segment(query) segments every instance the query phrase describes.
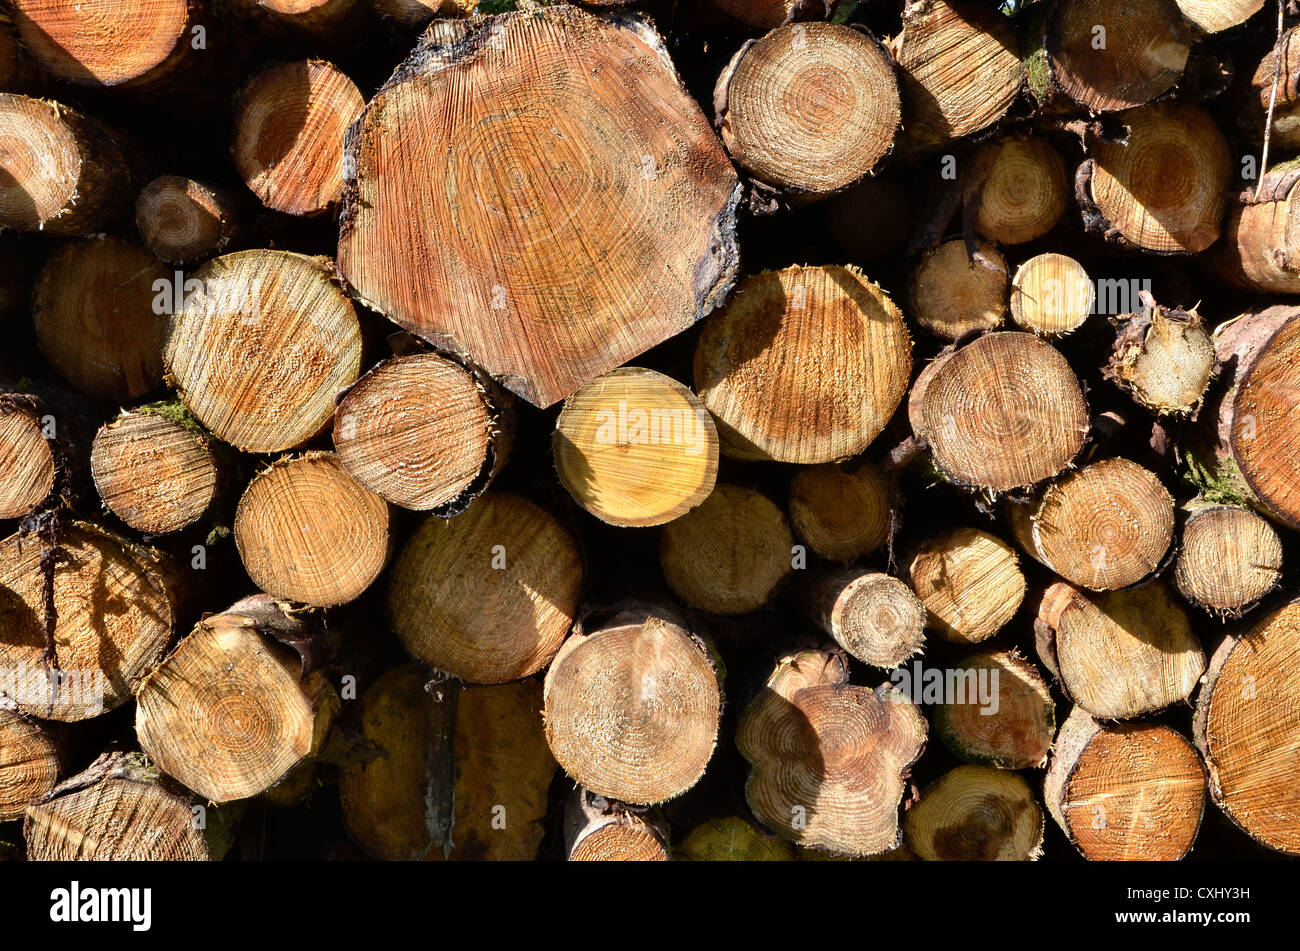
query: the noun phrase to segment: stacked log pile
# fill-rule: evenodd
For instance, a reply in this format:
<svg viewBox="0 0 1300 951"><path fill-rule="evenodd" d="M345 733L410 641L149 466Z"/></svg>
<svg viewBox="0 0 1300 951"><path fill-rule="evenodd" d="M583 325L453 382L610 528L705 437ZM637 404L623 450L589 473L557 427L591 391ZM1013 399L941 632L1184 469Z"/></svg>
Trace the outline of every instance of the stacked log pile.
<svg viewBox="0 0 1300 951"><path fill-rule="evenodd" d="M834 857L945 861L1300 856L1300 480L1300 96L1300 20L1251 0L826 0L590 0L295 0L0 0L0 855L33 859L800 860Z"/></svg>

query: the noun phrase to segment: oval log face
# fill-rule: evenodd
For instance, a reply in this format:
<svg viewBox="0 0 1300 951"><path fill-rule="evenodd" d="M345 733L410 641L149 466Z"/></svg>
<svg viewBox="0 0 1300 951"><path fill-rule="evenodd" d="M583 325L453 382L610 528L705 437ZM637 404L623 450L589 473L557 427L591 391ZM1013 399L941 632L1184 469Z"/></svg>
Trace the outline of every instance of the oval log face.
<svg viewBox="0 0 1300 951"><path fill-rule="evenodd" d="M686 95L656 34L638 21L605 22L568 6L488 19L454 45L423 45L366 108L351 153L356 185L345 206L339 245L339 269L360 296L396 322L430 341L460 350L534 405L550 406L586 381L684 329L720 303L734 277L736 176L697 104Z"/></svg>

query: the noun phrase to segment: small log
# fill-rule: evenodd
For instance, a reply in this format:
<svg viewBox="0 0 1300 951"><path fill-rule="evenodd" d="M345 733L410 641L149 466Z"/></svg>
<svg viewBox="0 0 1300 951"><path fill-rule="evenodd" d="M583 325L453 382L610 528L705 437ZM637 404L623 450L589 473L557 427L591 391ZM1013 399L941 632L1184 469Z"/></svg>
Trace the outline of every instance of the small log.
<svg viewBox="0 0 1300 951"><path fill-rule="evenodd" d="M226 191L183 176L165 175L151 180L141 191L135 204L135 223L144 244L156 257L165 262L178 265L205 259L223 253L239 231L239 215L236 200Z"/></svg>
<svg viewBox="0 0 1300 951"><path fill-rule="evenodd" d="M819 556L831 561L850 562L876 551L885 546L888 541L897 504L896 489L878 467L863 457L846 463L827 463L800 469L791 481L788 507L790 522L796 534Z"/></svg>
<svg viewBox="0 0 1300 951"><path fill-rule="evenodd" d="M365 100L356 85L332 64L317 59L272 65L256 73L240 91L235 110L235 130L231 150L234 163L244 181L265 206L291 215L318 214L337 204L343 193L344 134L365 108Z"/></svg>
<svg viewBox="0 0 1300 951"><path fill-rule="evenodd" d="M577 609L583 574L578 547L569 532L550 514L522 497L501 493L486 493L475 500L463 514L449 521L431 516L419 527L393 563L387 595L388 614L395 632L412 656L436 669L471 683L502 683L530 676L549 664L569 631Z"/></svg>
<svg viewBox="0 0 1300 951"><path fill-rule="evenodd" d="M1121 117L1129 131L1125 141L1099 140L1091 144L1090 157L1080 167L1075 190L1083 204L1087 227L1127 246L1160 253L1197 253L1210 247L1220 236L1234 163L1226 140L1210 115L1198 107L1181 103L1160 103L1127 112Z"/></svg>
<svg viewBox="0 0 1300 951"><path fill-rule="evenodd" d="M209 442L195 424L170 418L154 407L123 413L99 429L91 449L91 472L103 503L129 526L149 536L179 531L199 519L210 507L217 493L219 470Z"/></svg>
<svg viewBox="0 0 1300 951"><path fill-rule="evenodd" d="M87 523L65 522L56 529L52 541L19 534L0 541L0 669L0 696L7 697L20 713L69 723L98 716L127 703L145 675L160 660L172 636L178 603L173 570L156 550L137 545ZM52 570L52 603L46 602L46 565ZM53 655L47 654L47 631L52 634Z"/></svg>
<svg viewBox="0 0 1300 951"><path fill-rule="evenodd" d="M23 828L28 861L207 861L212 857L198 820L198 813L189 796L165 783L157 770L138 753L108 753L96 760L89 768L59 785L46 799L28 807Z"/></svg>
<svg viewBox="0 0 1300 951"><path fill-rule="evenodd" d="M668 829L651 811L642 807L630 807L623 803L594 794L580 786L575 788L567 801L565 815L565 853L569 861L668 861L667 847Z"/></svg>
<svg viewBox="0 0 1300 951"><path fill-rule="evenodd" d="M912 0L904 10L901 33L889 42L899 69L906 121L899 148L908 155L933 149L988 127L1003 116L1018 96L1025 77L1013 26L994 7L968 0Z"/></svg>
<svg viewBox="0 0 1300 951"><path fill-rule="evenodd" d="M396 505L420 511L439 510L453 515L484 490L506 461L515 421L509 399L467 368L449 357L433 353L415 353L383 361L363 375L340 400L333 424L333 442L343 467L362 485Z"/></svg>
<svg viewBox="0 0 1300 951"><path fill-rule="evenodd" d="M915 435L928 444L934 464L952 482L997 493L1033 485L1063 471L1083 446L1089 431L1088 408L1074 371L1061 352L1029 333L996 331L940 356L924 368L912 387L907 410Z"/></svg>
<svg viewBox="0 0 1300 951"><path fill-rule="evenodd" d="M927 610L914 592L899 580L879 572L843 568L820 574L811 582L808 598L810 615L819 628L832 637L839 646L860 661L881 668L895 668L923 649Z"/></svg>
<svg viewBox="0 0 1300 951"><path fill-rule="evenodd" d="M57 785L61 771L59 751L46 729L37 721L5 709L0 709L0 823L22 818L28 805L46 798Z"/></svg>
<svg viewBox="0 0 1300 951"><path fill-rule="evenodd" d="M1026 592L1026 582L1014 550L995 536L975 528L961 528L950 533L931 539L920 546L908 563L909 582L929 611L929 625L947 640L962 643L978 643L996 634L1018 610Z"/></svg>
<svg viewBox="0 0 1300 951"><path fill-rule="evenodd" d="M1109 112L1142 105L1168 91L1182 76L1190 50L1192 33L1173 0L1064 0L1055 4L1047 25L1046 47L1053 83L1078 103L1095 112Z"/></svg>
<svg viewBox="0 0 1300 951"><path fill-rule="evenodd" d="M543 714L547 740L558 763L572 779L595 794L629 803L650 805L674 798L694 786L704 772L716 746L723 695L710 651L672 608L634 603L617 608L591 626L578 625L556 656L545 677Z"/></svg>
<svg viewBox="0 0 1300 951"><path fill-rule="evenodd" d="M375 858L390 861L411 861L435 854L448 845L452 823L453 767L453 726L459 691L449 684L426 684L428 677L416 664L407 664L389 670L363 692L360 699L360 737L354 758L340 770L339 791L345 828L354 841Z"/></svg>
<svg viewBox="0 0 1300 951"><path fill-rule="evenodd" d="M669 377L652 370L624 366L585 384L567 399L557 421L552 445L556 470L561 483L582 507L610 525L641 527L668 523L700 505L714 489L718 464L718 434L711 415L691 390Z"/></svg>
<svg viewBox="0 0 1300 951"><path fill-rule="evenodd" d="M964 239L946 241L923 254L911 271L908 283L909 315L928 331L947 340L956 340L976 331L990 330L1001 324L1007 314L1008 274L1006 260L991 243L980 241L972 255Z"/></svg>
<svg viewBox="0 0 1300 951"><path fill-rule="evenodd" d="M471 21L461 42L445 43L431 33L368 105L349 138L350 167L338 247L339 270L361 299L408 330L440 346L460 352L536 406L550 406L590 380L688 327L721 303L734 280L738 258L734 229L740 186L720 142L672 68L667 49L648 22L632 16L610 21L563 5ZM431 196L412 205L411 194Z"/></svg>
<svg viewBox="0 0 1300 951"><path fill-rule="evenodd" d="M743 818L731 816L702 823L692 828L672 850L672 860L689 861L794 861L795 848L786 840L763 832Z"/></svg>
<svg viewBox="0 0 1300 951"><path fill-rule="evenodd" d="M1294 702L1300 665L1300 601L1289 601L1255 623L1240 637L1227 636L1213 655L1197 700L1193 726L1193 739L1206 761L1211 797L1229 819L1253 839L1270 848L1292 855L1300 855L1300 784L1297 780L1295 751L1300 740L1300 712Z"/></svg>
<svg viewBox="0 0 1300 951"><path fill-rule="evenodd" d="M1054 147L1043 139L1025 135L1016 135L1001 139L981 147L972 160L974 168L984 170L983 179L975 193L975 229L981 235L998 245L1022 244L1044 236L1055 226L1070 205L1070 190L1064 162Z"/></svg>
<svg viewBox="0 0 1300 951"><path fill-rule="evenodd" d="M1174 508L1173 499L1156 474L1126 459L1112 457L1070 472L1030 499L1027 504L1009 503L1008 510L1015 539L1028 554L1072 584L1100 592L1131 586L1159 569L1173 540Z"/></svg>
<svg viewBox="0 0 1300 951"><path fill-rule="evenodd" d="M300 623L284 609L288 606L263 598L250 608L238 603L227 612L206 617L140 685L137 691L136 732L141 748L161 770L212 802L221 803L259 795L286 776L298 763L318 750L323 738L321 717L331 717L336 706L323 703L332 689L321 689L321 675L307 669L306 660L279 641L278 628L295 629Z"/></svg>
<svg viewBox="0 0 1300 951"><path fill-rule="evenodd" d="M907 844L922 861L1032 861L1041 857L1045 822L1043 812L1024 778L1015 773L983 766L962 765L946 773L922 791L919 801L906 812L904 827Z"/></svg>
<svg viewBox="0 0 1300 951"><path fill-rule="evenodd" d="M925 747L927 723L908 697L886 684L874 690L850 684L847 656L835 649L810 649L781 657L763 689L741 714L736 736L737 747L750 765L745 796L756 818L768 828L800 846L849 855L877 855L898 847L903 842L899 814L909 771Z"/></svg>
<svg viewBox="0 0 1300 951"><path fill-rule="evenodd" d="M717 614L741 614L761 608L792 570L793 537L783 512L761 493L738 486L719 484L701 506L665 526L660 539L660 564L665 580L680 599L690 606Z"/></svg>
<svg viewBox="0 0 1300 951"><path fill-rule="evenodd" d="M808 464L839 460L862 452L881 431L904 395L911 369L911 341L901 313L881 288L853 267L795 267L747 277L727 306L706 322L695 351L694 388L716 419L723 453L740 459L768 459Z"/></svg>
<svg viewBox="0 0 1300 951"><path fill-rule="evenodd" d="M1095 307L1095 288L1092 280L1080 263L1071 257L1057 253L1045 253L1029 258L1017 268L1011 283L1010 310L1013 321L1020 328L1047 337L1059 337L1070 333L1082 326Z"/></svg>
<svg viewBox="0 0 1300 951"><path fill-rule="evenodd" d="M1205 655L1184 611L1160 581L1138 588L1088 596L1062 581L1049 585L1040 602L1036 626L1041 637L1040 654L1047 668L1057 671L1067 695L1096 718L1123 719L1155 712L1187 699L1205 669Z"/></svg>
<svg viewBox="0 0 1300 951"><path fill-rule="evenodd" d="M1269 522L1245 508L1194 500L1186 506L1187 515L1183 525L1174 576L1179 590L1190 602L1221 617L1239 616L1249 610L1280 583L1283 560L1282 544L1277 532Z"/></svg>
<svg viewBox="0 0 1300 951"><path fill-rule="evenodd" d="M168 322L153 308L158 283L170 280L167 269L138 244L114 237L99 236L84 242L67 244L52 252L41 271L33 293L33 318L38 345L56 372L85 395L116 401L133 400L161 388L163 380L163 353Z"/></svg>
<svg viewBox="0 0 1300 951"><path fill-rule="evenodd" d="M971 763L1008 769L1036 768L1043 765L1052 746L1056 725L1055 705L1045 681L1035 666L1013 650L984 652L967 658L955 667L963 693L934 706L934 725L939 738L961 759Z"/></svg>
<svg viewBox="0 0 1300 951"><path fill-rule="evenodd" d="M326 260L275 250L252 250L222 256L203 265L185 282L183 300L179 288L159 294L175 311L164 354L167 370L189 412L217 438L245 452L269 453L297 448L321 432L335 412L335 393L357 380L361 363L361 334L355 308L336 281Z"/></svg>
<svg viewBox="0 0 1300 951"><path fill-rule="evenodd" d="M891 150L902 117L898 84L890 56L872 36L851 26L814 22L781 26L740 48L719 78L714 93L714 109L720 136L733 160L755 180L786 192L821 195L841 190L870 174Z"/></svg>
<svg viewBox="0 0 1300 951"><path fill-rule="evenodd" d="M1131 316L1120 325L1104 375L1127 393L1140 405L1158 414L1188 414L1197 407L1205 393L1215 368L1214 345L1204 321L1195 309L1165 308L1156 305L1139 314Z"/></svg>
<svg viewBox="0 0 1300 951"><path fill-rule="evenodd" d="M27 514L47 499L54 490L56 481L56 454L43 422L39 404L34 398L23 395L0 394L0 519L17 518Z"/></svg>
<svg viewBox="0 0 1300 951"><path fill-rule="evenodd" d="M1077 706L1060 728L1045 781L1045 799L1049 812L1084 858L1094 861L1174 861L1187 856L1195 841L1202 821L1206 796L1206 771L1196 750L1181 734L1165 725L1139 723L1102 725Z"/></svg>
<svg viewBox="0 0 1300 951"><path fill-rule="evenodd" d="M103 125L60 103L0 91L0 226L20 231L39 231L66 237L93 235L124 217L132 197L133 177L130 161L117 136Z"/></svg>

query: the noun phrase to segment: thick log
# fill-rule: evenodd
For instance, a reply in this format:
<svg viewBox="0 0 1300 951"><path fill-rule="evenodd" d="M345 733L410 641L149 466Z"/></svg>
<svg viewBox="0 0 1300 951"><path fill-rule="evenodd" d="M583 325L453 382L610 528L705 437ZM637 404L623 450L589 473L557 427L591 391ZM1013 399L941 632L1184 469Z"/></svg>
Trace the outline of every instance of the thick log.
<svg viewBox="0 0 1300 951"><path fill-rule="evenodd" d="M706 644L695 636L673 608L633 603L613 610L609 616L578 624L551 664L545 679L543 712L547 740L558 763L570 777L595 795L648 806L673 798L694 786L704 772L716 745L723 698L715 663Z"/></svg>
<svg viewBox="0 0 1300 951"><path fill-rule="evenodd" d="M1009 769L1035 768L1043 765L1052 746L1056 725L1055 705L1047 685L1036 667L1014 651L985 651L967 658L955 667L961 692L936 704L934 710L934 726L939 737L959 758L972 763Z"/></svg>
<svg viewBox="0 0 1300 951"><path fill-rule="evenodd" d="M647 23L631 16L608 22L566 5L473 21L462 41L443 45L431 34L368 105L349 138L350 172L338 242L340 271L362 300L404 327L440 346L461 352L533 404L548 407L591 379L684 329L720 304L734 279L738 259L733 227L740 186L718 140L674 73L662 42ZM413 205L412 193L431 197Z"/></svg>
<svg viewBox="0 0 1300 951"><path fill-rule="evenodd" d="M561 483L582 507L608 524L637 527L659 525L674 520L700 505L714 489L718 464L718 434L711 415L691 390L669 377L649 369L624 367L599 376L568 397L558 418L552 444L556 471Z"/></svg>
<svg viewBox="0 0 1300 951"><path fill-rule="evenodd" d="M55 489L57 460L51 440L47 436L39 402L33 397L22 394L0 394L0 519L16 518L25 515L46 500Z"/></svg>
<svg viewBox="0 0 1300 951"><path fill-rule="evenodd" d="M922 791L918 802L908 810L904 823L906 843L922 861L1031 861L1041 857L1044 831L1044 815L1027 782L1018 774L985 766L962 765L946 773Z"/></svg>
<svg viewBox="0 0 1300 951"><path fill-rule="evenodd" d="M831 561L849 562L881 549L888 542L899 502L896 488L877 466L863 457L844 463L827 463L800 469L791 481L788 507L790 522L797 536L819 556Z"/></svg>
<svg viewBox="0 0 1300 951"><path fill-rule="evenodd" d="M793 538L786 518L779 508L761 493L739 486L719 484L701 506L665 526L660 539L660 564L665 580L680 599L692 607L718 614L741 614L761 608L792 570Z"/></svg>
<svg viewBox="0 0 1300 951"><path fill-rule="evenodd" d="M862 452L884 427L904 396L912 365L910 337L899 310L881 288L853 267L795 267L747 277L726 307L706 322L695 351L694 388L717 421L723 453L740 459L765 459L810 464L844 459Z"/></svg>
<svg viewBox="0 0 1300 951"><path fill-rule="evenodd" d="M946 640L962 643L978 643L996 634L1015 614L1024 598L1026 585L1015 550L989 533L974 528L962 528L929 540L921 545L908 563L909 582L929 611L929 624Z"/></svg>
<svg viewBox="0 0 1300 951"><path fill-rule="evenodd" d="M1022 244L1044 236L1055 226L1070 205L1070 190L1064 162L1055 148L1045 140L1025 135L1015 135L984 145L975 154L971 162L982 178L971 200L976 204L975 227L979 234L1000 245Z"/></svg>
<svg viewBox="0 0 1300 951"><path fill-rule="evenodd" d="M396 634L412 656L436 669L471 683L501 683L529 676L546 667L560 648L576 613L584 573L575 539L553 516L529 501L514 495L491 492L477 498L463 514L449 521L432 516L422 524L398 555L391 571L387 597L388 614Z"/></svg>
<svg viewBox="0 0 1300 951"><path fill-rule="evenodd" d="M57 785L61 771L59 751L48 732L38 721L8 710L0 709L0 823L22 818L28 805L46 798Z"/></svg>
<svg viewBox="0 0 1300 951"><path fill-rule="evenodd" d="M1300 294L1300 194L1296 194L1297 202L1293 209L1292 198L1296 185L1300 180L1300 164L1288 162L1271 168L1263 175L1258 187L1252 185L1241 190L1231 207L1224 225L1222 239L1211 252L1209 259L1219 277L1231 286L1260 293Z"/></svg>
<svg viewBox="0 0 1300 951"><path fill-rule="evenodd" d="M714 113L721 138L733 160L757 182L788 192L821 195L844 189L869 174L889 155L902 117L898 83L890 55L870 34L850 26L816 22L780 26L760 39L743 44L719 78L714 91Z"/></svg>
<svg viewBox="0 0 1300 951"><path fill-rule="evenodd" d="M1005 258L991 243L981 241L971 250L964 239L955 239L939 245L923 254L911 271L908 283L909 316L931 333L948 340L955 340L977 331L991 330L1002 323L1007 313L1008 271Z"/></svg>
<svg viewBox="0 0 1300 951"><path fill-rule="evenodd" d="M1270 522L1245 508L1194 500L1185 507L1187 513L1182 529L1174 577L1180 591L1190 602L1221 617L1239 616L1249 610L1280 583L1283 560L1282 541Z"/></svg>
<svg viewBox="0 0 1300 951"><path fill-rule="evenodd" d="M899 813L909 771L925 746L927 723L910 700L887 684L874 690L849 684L848 658L836 649L811 649L781 657L763 689L741 714L736 736L737 747L751 766L745 796L756 818L773 831L799 845L835 853L863 856L885 853L903 843Z"/></svg>
<svg viewBox="0 0 1300 951"><path fill-rule="evenodd" d="M1199 754L1180 733L1162 724L1101 724L1077 706L1062 726L1055 743L1045 782L1045 800L1050 814L1081 854L1092 861L1174 861L1182 858L1191 850L1200 828L1206 796L1206 773Z"/></svg>

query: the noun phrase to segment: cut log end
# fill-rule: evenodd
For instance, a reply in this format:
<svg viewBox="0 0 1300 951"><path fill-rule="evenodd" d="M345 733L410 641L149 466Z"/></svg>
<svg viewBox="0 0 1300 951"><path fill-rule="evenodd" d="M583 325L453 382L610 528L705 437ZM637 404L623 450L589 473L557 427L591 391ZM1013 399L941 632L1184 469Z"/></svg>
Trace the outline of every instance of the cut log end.
<svg viewBox="0 0 1300 951"><path fill-rule="evenodd" d="M972 763L1010 769L1034 768L1043 765L1052 746L1056 723L1055 706L1047 685L1037 668L1013 650L981 653L968 658L956 667L962 692L935 707L935 727L941 739L960 758Z"/></svg>
<svg viewBox="0 0 1300 951"><path fill-rule="evenodd" d="M0 708L0 823L22 818L28 804L45 799L56 786L60 772L60 761L54 744L38 722Z"/></svg>
<svg viewBox="0 0 1300 951"><path fill-rule="evenodd" d="M25 515L45 500L54 489L56 477L56 458L41 421L31 404L26 404L16 399L0 396L0 519L16 518Z"/></svg>
<svg viewBox="0 0 1300 951"><path fill-rule="evenodd" d="M1069 204L1069 184L1064 163L1059 153L1046 141L1026 136L1015 136L985 146L972 161L976 168L987 167L986 175L978 190L975 228L979 234L1000 245L1022 244L1039 238L1048 233L1064 215Z"/></svg>
<svg viewBox="0 0 1300 951"><path fill-rule="evenodd" d="M909 277L908 294L911 307L909 315L931 333L951 341L977 331L990 330L1001 324L1007 313L1008 272L1005 258L991 243L980 242L972 255L963 239L954 239L926 252L917 263Z"/></svg>
<svg viewBox="0 0 1300 951"><path fill-rule="evenodd" d="M965 765L946 773L922 792L919 802L907 811L904 825L907 845L924 861L1034 861L1041 855L1044 830L1044 815L1026 781L1019 774L983 766Z"/></svg>
<svg viewBox="0 0 1300 951"><path fill-rule="evenodd" d="M1095 290L1093 282L1081 264L1068 256L1056 253L1045 253L1030 258L1018 267L1012 281L1010 308L1013 320L1020 328L1048 337L1057 337L1076 331L1087 319L1095 306Z"/></svg>
<svg viewBox="0 0 1300 951"><path fill-rule="evenodd" d="M553 445L556 470L562 484L585 509L607 523L622 526L652 526L672 521L700 505L714 489L718 463L718 438L713 419L694 393L678 382L653 370L623 367L592 380L567 399L557 421Z"/></svg>
<svg viewBox="0 0 1300 951"><path fill-rule="evenodd" d="M1118 333L1105 374L1142 406L1159 414L1188 414L1198 406L1210 382L1215 366L1214 345L1203 320L1195 310L1168 309L1157 306L1148 314L1134 316L1127 321Z"/></svg>
<svg viewBox="0 0 1300 951"><path fill-rule="evenodd" d="M572 793L566 808L565 827L566 854L569 861L668 861L667 828L646 810L636 809L578 787Z"/></svg>
<svg viewBox="0 0 1300 951"><path fill-rule="evenodd" d="M744 819L733 816L705 822L692 828L679 843L673 846L673 859L683 861L791 861L795 859L795 848L786 840L763 832Z"/></svg>
<svg viewBox="0 0 1300 951"><path fill-rule="evenodd" d="M1014 549L994 536L978 529L963 528L924 543L910 560L908 569L910 584L928 609L930 625L946 639L955 642L976 643L993 636L1012 618L1023 600L1027 585Z"/></svg>
<svg viewBox="0 0 1300 951"><path fill-rule="evenodd" d="M878 572L845 569L828 573L813 582L810 596L812 617L843 649L862 662L883 668L895 668L923 648L927 610L911 589L897 579Z"/></svg>
<svg viewBox="0 0 1300 951"><path fill-rule="evenodd" d="M141 191L135 206L136 226L146 247L158 258L171 264L184 264L220 254L234 237L238 226L238 217L234 199L225 192L189 178L167 175L153 179Z"/></svg>
<svg viewBox="0 0 1300 951"><path fill-rule="evenodd" d="M878 467L863 458L847 464L828 463L802 469L791 480L788 510L791 523L798 536L819 556L832 561L849 562L885 547L889 538L896 504L893 487Z"/></svg>
<svg viewBox="0 0 1300 951"><path fill-rule="evenodd" d="M1175 581L1185 598L1206 610L1221 616L1237 616L1247 610L1280 583L1283 553L1281 540L1276 530L1262 517L1244 508L1214 505L1199 505L1190 512L1183 526L1179 554L1175 569Z"/></svg>

